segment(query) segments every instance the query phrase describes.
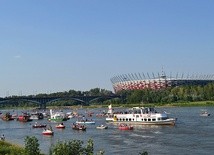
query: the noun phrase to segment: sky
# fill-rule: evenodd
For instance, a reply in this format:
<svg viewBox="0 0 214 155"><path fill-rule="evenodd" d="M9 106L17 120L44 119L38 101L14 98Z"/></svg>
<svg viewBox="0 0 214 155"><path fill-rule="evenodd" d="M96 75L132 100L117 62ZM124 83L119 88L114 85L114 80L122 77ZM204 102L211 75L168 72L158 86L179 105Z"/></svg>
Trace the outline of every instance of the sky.
<svg viewBox="0 0 214 155"><path fill-rule="evenodd" d="M88 91L94 88L99 88L113 91L112 85L110 79L117 75L132 73L157 73L163 70L167 73L188 73L213 74L214 60L214 0L105 0L0 0L0 97L15 95L35 95L41 93L47 93L62 92L71 90L84 91Z"/></svg>

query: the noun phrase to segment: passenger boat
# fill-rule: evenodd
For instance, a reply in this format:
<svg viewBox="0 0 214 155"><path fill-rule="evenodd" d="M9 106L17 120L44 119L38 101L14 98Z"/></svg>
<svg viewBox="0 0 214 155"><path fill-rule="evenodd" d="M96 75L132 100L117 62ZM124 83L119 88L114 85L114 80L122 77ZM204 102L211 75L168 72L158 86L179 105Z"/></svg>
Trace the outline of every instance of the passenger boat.
<svg viewBox="0 0 214 155"><path fill-rule="evenodd" d="M126 111L114 114L114 118L112 122L115 123L119 124L120 123L134 124L139 125L175 125L176 119L177 118L169 118L167 113L166 112L160 113L162 112L157 112L154 108L148 107L134 107Z"/></svg>
<svg viewBox="0 0 214 155"><path fill-rule="evenodd" d="M133 126L125 124L120 124L118 128L121 130L133 130Z"/></svg>
<svg viewBox="0 0 214 155"><path fill-rule="evenodd" d="M38 124L37 122L33 125L31 126L34 128L44 128L48 125L44 124Z"/></svg>
<svg viewBox="0 0 214 155"><path fill-rule="evenodd" d="M80 130L85 131L86 130L86 126L81 124L75 124L75 122L72 126L72 129L76 130Z"/></svg>
<svg viewBox="0 0 214 155"><path fill-rule="evenodd" d="M57 129L64 129L65 127L66 126L62 123L59 124L55 126Z"/></svg>
<svg viewBox="0 0 214 155"><path fill-rule="evenodd" d="M96 128L99 129L108 129L108 126L102 124L102 125L97 126Z"/></svg>

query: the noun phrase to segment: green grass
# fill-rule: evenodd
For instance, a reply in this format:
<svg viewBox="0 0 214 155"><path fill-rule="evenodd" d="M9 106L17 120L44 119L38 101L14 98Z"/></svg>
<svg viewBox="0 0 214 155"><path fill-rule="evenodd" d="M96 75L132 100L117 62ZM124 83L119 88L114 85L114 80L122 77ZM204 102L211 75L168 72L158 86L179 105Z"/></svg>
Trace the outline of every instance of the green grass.
<svg viewBox="0 0 214 155"><path fill-rule="evenodd" d="M0 141L0 155L20 155L24 153L24 148L21 147L17 145L15 145L5 141Z"/></svg>

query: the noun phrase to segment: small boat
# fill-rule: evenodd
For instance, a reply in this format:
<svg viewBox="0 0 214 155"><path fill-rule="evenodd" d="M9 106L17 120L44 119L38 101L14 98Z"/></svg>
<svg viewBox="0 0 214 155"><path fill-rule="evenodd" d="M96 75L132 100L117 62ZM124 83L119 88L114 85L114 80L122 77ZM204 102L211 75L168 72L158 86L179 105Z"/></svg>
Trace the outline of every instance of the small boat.
<svg viewBox="0 0 214 155"><path fill-rule="evenodd" d="M106 117L107 115L106 120L106 122L113 122L114 120L114 116L113 111L111 103L108 107L108 111Z"/></svg>
<svg viewBox="0 0 214 155"><path fill-rule="evenodd" d="M206 116L204 117L209 116L210 116L210 112L209 114L206 110L202 110L202 113L201 111L200 116Z"/></svg>
<svg viewBox="0 0 214 155"><path fill-rule="evenodd" d="M30 118L30 114L28 113L23 112L23 114L18 116L17 121L24 122L28 122L33 120L31 119Z"/></svg>
<svg viewBox="0 0 214 155"><path fill-rule="evenodd" d="M118 128L121 130L133 130L133 126L132 126L125 124L120 124Z"/></svg>
<svg viewBox="0 0 214 155"><path fill-rule="evenodd" d="M44 128L48 125L44 124L38 124L37 122L33 125L31 126L34 128Z"/></svg>
<svg viewBox="0 0 214 155"><path fill-rule="evenodd" d="M52 130L48 129L44 129L42 133L44 135L53 135L54 133Z"/></svg>
<svg viewBox="0 0 214 155"><path fill-rule="evenodd" d="M62 123L59 124L55 126L57 129L64 129L65 127L66 126Z"/></svg>
<svg viewBox="0 0 214 155"><path fill-rule="evenodd" d="M88 119L84 120L76 121L76 124L95 124L95 121L91 120L86 120Z"/></svg>
<svg viewBox="0 0 214 155"><path fill-rule="evenodd" d="M31 113L30 115L30 119L35 120L43 119L44 117L43 113L35 112L36 113Z"/></svg>
<svg viewBox="0 0 214 155"><path fill-rule="evenodd" d="M14 120L14 119L10 113L8 112L1 117L3 119L1 120L7 121Z"/></svg>
<svg viewBox="0 0 214 155"><path fill-rule="evenodd" d="M76 130L80 130L85 131L86 130L86 126L85 125L77 124L74 123L72 126L72 129Z"/></svg>
<svg viewBox="0 0 214 155"><path fill-rule="evenodd" d="M44 135L53 135L54 133L51 126L49 126L49 127L44 129L42 133Z"/></svg>
<svg viewBox="0 0 214 155"><path fill-rule="evenodd" d="M49 117L48 121L53 122L62 122L64 120L65 116L65 114L61 112L53 112L52 108L51 110L50 108L50 119Z"/></svg>
<svg viewBox="0 0 214 155"><path fill-rule="evenodd" d="M109 127L107 126L106 126L102 124L102 125L97 126L96 128L99 129L107 129Z"/></svg>

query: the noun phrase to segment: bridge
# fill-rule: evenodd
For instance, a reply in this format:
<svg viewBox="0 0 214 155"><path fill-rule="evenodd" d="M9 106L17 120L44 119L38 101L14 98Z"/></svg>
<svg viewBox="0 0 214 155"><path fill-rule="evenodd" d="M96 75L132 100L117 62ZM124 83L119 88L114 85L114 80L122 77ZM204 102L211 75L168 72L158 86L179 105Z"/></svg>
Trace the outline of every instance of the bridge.
<svg viewBox="0 0 214 155"><path fill-rule="evenodd" d="M89 103L98 99L101 99L106 100L115 98L119 98L122 96L116 95L105 95L103 96L81 96L65 97L18 97L4 98L0 98L0 104L6 104L4 103L11 104L11 101L26 101L33 102L38 104L40 109L45 109L48 103L63 100L72 100L79 101L83 105L87 105L91 104Z"/></svg>

